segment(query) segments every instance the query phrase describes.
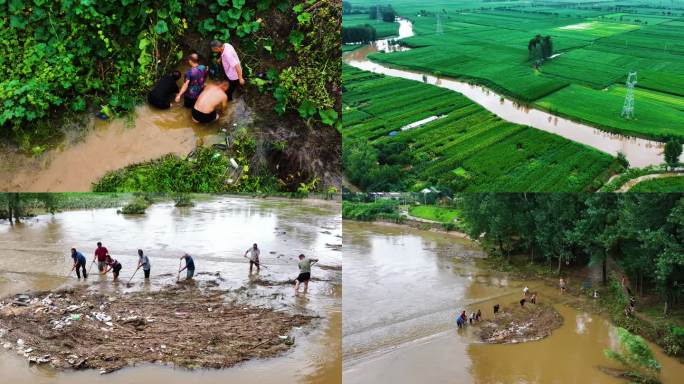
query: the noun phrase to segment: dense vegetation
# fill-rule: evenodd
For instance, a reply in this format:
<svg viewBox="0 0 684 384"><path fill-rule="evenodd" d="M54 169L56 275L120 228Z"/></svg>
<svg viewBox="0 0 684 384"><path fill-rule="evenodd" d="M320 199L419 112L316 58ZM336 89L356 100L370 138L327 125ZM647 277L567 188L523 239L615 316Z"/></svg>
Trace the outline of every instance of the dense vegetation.
<svg viewBox="0 0 684 384"><path fill-rule="evenodd" d="M361 189L371 191L418 191L430 185L444 191L578 191L598 189L610 174L621 168L616 160L608 155L549 133L506 122L459 94L445 89L413 81L382 76L344 66L343 71L343 162L347 179ZM406 130L407 125L435 116L440 118L417 127Z"/></svg>
<svg viewBox="0 0 684 384"><path fill-rule="evenodd" d="M342 43L367 43L378 39L396 35L398 31L398 23L395 22L396 13L390 5L382 6L372 5L368 7L355 6L350 3L344 2L343 4Z"/></svg>
<svg viewBox="0 0 684 384"><path fill-rule="evenodd" d="M403 219L398 212L399 201L383 199L376 202L369 203L361 202L343 201L342 210L342 215L343 219L366 221L385 220L395 222L401 222Z"/></svg>
<svg viewBox="0 0 684 384"><path fill-rule="evenodd" d="M655 358L651 350L645 340L639 336L632 334L624 328L617 328L617 334L620 345L617 351L608 349L604 351L606 356L619 363L625 368L627 376L639 383L659 383L658 377L661 367Z"/></svg>
<svg viewBox="0 0 684 384"><path fill-rule="evenodd" d="M371 55L372 60L392 65L476 82L524 102L536 104L547 110L615 132L666 141L671 136L684 137L684 51L679 43L684 26L681 20L684 9L671 9L669 5L657 4L647 7L638 1L610 2L590 5L558 2L530 3L475 2L467 0L448 2L433 0L414 2L400 0L392 3L397 13L413 22L415 36L403 41L413 50ZM624 82L630 70L639 72L635 96L636 121L620 117L626 90ZM543 66L530 66L528 61L538 62L545 57ZM353 3L372 4L371 0L360 0ZM539 39L530 40L530 34L540 35Z"/></svg>
<svg viewBox="0 0 684 384"><path fill-rule="evenodd" d="M443 223L453 223L455 219L460 218L460 211L456 209L452 208L433 205L411 205L408 212L411 216Z"/></svg>
<svg viewBox="0 0 684 384"><path fill-rule="evenodd" d="M532 262L555 263L558 274L562 274L564 266L593 262L602 264L604 270L603 279L607 283L606 267L608 258L615 260L629 278L635 290L641 293L650 290L659 294L663 301L665 313L675 303L680 305L684 292L681 285L676 283L684 278L684 194L615 194L609 193L587 194L462 194L462 214L471 238L481 238L498 253L504 255L520 252L528 254Z"/></svg>
<svg viewBox="0 0 684 384"><path fill-rule="evenodd" d="M684 191L684 176L674 176L670 177L666 177L653 179L640 182L630 189L630 192L658 192L662 193L671 192L679 192Z"/></svg>
<svg viewBox="0 0 684 384"><path fill-rule="evenodd" d="M154 0L87 0L31 1L10 0L0 2L0 20L10 27L0 29L0 68L4 75L0 83L0 133L29 149L33 143L55 135L59 130L59 119L67 112L99 111L110 116L131 110L159 77L177 65L193 49L208 53L207 41L215 38L233 43L240 52L249 82L273 96L275 108L279 113L294 111L304 118L331 125L336 123L340 72L339 51L340 3L332 0L171 0L162 2ZM190 46L190 39L206 46Z"/></svg>

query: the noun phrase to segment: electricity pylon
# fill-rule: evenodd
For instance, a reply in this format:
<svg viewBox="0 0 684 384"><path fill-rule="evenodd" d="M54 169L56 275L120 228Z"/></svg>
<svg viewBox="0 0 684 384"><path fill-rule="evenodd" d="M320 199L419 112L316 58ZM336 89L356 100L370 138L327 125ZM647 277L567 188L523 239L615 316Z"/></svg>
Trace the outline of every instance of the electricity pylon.
<svg viewBox="0 0 684 384"><path fill-rule="evenodd" d="M625 119L634 119L634 87L637 82L637 71L629 72L626 84L627 91L621 115Z"/></svg>

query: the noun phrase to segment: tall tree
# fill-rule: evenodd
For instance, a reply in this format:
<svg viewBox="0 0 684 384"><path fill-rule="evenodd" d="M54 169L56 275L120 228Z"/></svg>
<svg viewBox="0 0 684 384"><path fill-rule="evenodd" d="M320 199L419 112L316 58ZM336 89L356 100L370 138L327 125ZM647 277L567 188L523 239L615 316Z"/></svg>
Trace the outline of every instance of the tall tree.
<svg viewBox="0 0 684 384"><path fill-rule="evenodd" d="M664 157L666 164L671 168L676 168L679 164L679 158L682 153L682 145L677 138L671 138L666 144L664 150Z"/></svg>

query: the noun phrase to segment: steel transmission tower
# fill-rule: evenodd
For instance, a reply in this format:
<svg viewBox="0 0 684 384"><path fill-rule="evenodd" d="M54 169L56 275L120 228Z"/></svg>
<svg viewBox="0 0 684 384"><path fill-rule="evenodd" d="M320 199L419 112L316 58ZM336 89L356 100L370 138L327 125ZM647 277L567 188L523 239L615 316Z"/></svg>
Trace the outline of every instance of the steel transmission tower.
<svg viewBox="0 0 684 384"><path fill-rule="evenodd" d="M634 119L634 87L637 82L637 72L635 71L629 73L626 83L627 91L622 111L621 116L626 119Z"/></svg>
<svg viewBox="0 0 684 384"><path fill-rule="evenodd" d="M377 21L381 21L383 20L382 16L381 9L380 5L377 5L376 8L376 19Z"/></svg>
<svg viewBox="0 0 684 384"><path fill-rule="evenodd" d="M437 13L436 32L437 35L442 35L443 33L443 29L441 21L441 17L440 13Z"/></svg>

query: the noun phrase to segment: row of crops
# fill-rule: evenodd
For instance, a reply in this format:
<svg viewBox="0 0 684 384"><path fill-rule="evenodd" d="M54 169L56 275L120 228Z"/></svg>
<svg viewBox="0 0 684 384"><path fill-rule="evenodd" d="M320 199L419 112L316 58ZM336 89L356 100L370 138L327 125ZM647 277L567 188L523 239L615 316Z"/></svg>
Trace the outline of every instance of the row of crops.
<svg viewBox="0 0 684 384"><path fill-rule="evenodd" d="M477 82L504 94L559 114L619 133L664 141L668 137L684 137L684 11L640 10L647 13L618 12L614 9L580 9L551 6L544 8L513 4L508 8L480 10L444 9L441 2L429 0L413 7L395 7L413 22L415 37L404 40L413 50L385 54L379 53L370 56L371 60L392 66ZM536 68L529 64L527 41L536 34L552 36L555 57ZM636 120L626 120L620 117L625 94L624 82L629 71L637 71L639 76L636 94ZM438 16L441 33L436 28ZM463 7L471 3L463 2Z"/></svg>
<svg viewBox="0 0 684 384"><path fill-rule="evenodd" d="M347 174L354 184L354 170L362 168L363 176L374 172L370 169L363 169L358 163L370 157L377 158L377 166L385 167L384 176L395 181L393 185L384 185L385 190L418 190L428 185L455 191L573 191L596 190L618 166L611 156L552 134L504 121L457 93L422 83L364 72L349 66L343 66L343 133ZM432 116L442 117L413 129L402 131L402 127ZM353 156L353 150L360 151L365 156ZM394 169L400 173L386 175Z"/></svg>

